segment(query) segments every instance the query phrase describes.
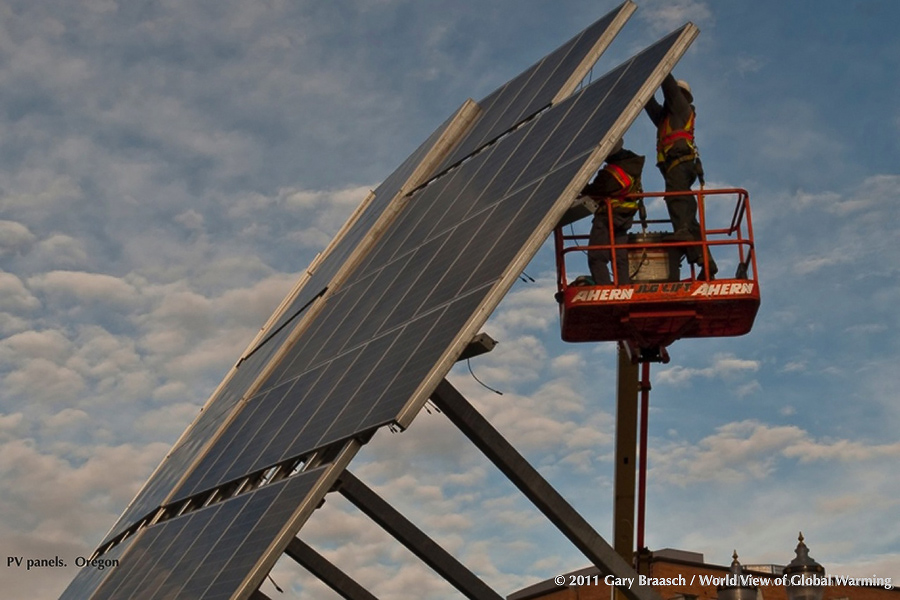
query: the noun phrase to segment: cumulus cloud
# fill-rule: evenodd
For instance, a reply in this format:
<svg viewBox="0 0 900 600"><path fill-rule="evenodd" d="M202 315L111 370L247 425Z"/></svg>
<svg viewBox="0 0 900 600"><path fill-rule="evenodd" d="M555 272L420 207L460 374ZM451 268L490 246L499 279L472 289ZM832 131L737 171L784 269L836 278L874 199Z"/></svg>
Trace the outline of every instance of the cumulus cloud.
<svg viewBox="0 0 900 600"><path fill-rule="evenodd" d="M491 318L491 326L496 328L498 338L502 339L506 330L527 331L532 333L545 332L555 325L558 319L554 297L556 289L555 275L547 273L535 277L535 282L513 288L504 300L503 309Z"/></svg>
<svg viewBox="0 0 900 600"><path fill-rule="evenodd" d="M20 429L24 419L24 415L21 413L14 413L12 414L0 414L0 436L2 436L4 440L8 438L8 436L16 435L22 430Z"/></svg>
<svg viewBox="0 0 900 600"><path fill-rule="evenodd" d="M13 274L0 271L0 310L14 313L31 311L40 307L40 302L17 276Z"/></svg>
<svg viewBox="0 0 900 600"><path fill-rule="evenodd" d="M700 25L707 23L712 19L712 12L706 2L699 0L676 0L667 2L663 0L652 0L641 4L640 17L650 24L655 34L660 35L671 31L690 21Z"/></svg>
<svg viewBox="0 0 900 600"><path fill-rule="evenodd" d="M26 250L34 243L37 238L25 225L14 221L0 220L0 256L4 253L22 252Z"/></svg>
<svg viewBox="0 0 900 600"><path fill-rule="evenodd" d="M103 304L126 309L133 308L139 297L139 293L135 286L121 278L106 274L75 271L51 271L28 279L29 288L47 296L48 301L73 304Z"/></svg>
<svg viewBox="0 0 900 600"><path fill-rule="evenodd" d="M183 226L187 229L194 231L203 231L204 219L203 215L193 209L190 209L182 213L181 213L174 218L175 222Z"/></svg>
<svg viewBox="0 0 900 600"><path fill-rule="evenodd" d="M801 463L823 462L831 464L843 463L861 466L868 462L885 459L895 459L900 452L900 443L882 444L871 444L843 439L833 440L816 440L801 428L794 426L772 426L752 419L721 425L714 434L703 438L696 444L668 443L650 455L654 476L673 484L685 486L703 482L723 482L732 483L750 480L762 480L772 476L784 463L785 459L797 460Z"/></svg>
<svg viewBox="0 0 900 600"><path fill-rule="evenodd" d="M39 262L47 265L51 268L70 268L74 270L88 266L88 253L84 241L65 234L54 234L38 243L36 250L37 258Z"/></svg>
<svg viewBox="0 0 900 600"><path fill-rule="evenodd" d="M2 378L10 396L18 398L24 401L57 405L71 401L73 395L77 395L86 389L86 383L84 379L78 372L71 368L43 358L35 358Z"/></svg>
<svg viewBox="0 0 900 600"><path fill-rule="evenodd" d="M676 365L659 371L656 377L659 382L677 385L683 385L695 378L719 378L727 380L749 373L757 372L760 368L760 361L741 359L728 355L720 355L714 357L712 366L701 368L692 368Z"/></svg>

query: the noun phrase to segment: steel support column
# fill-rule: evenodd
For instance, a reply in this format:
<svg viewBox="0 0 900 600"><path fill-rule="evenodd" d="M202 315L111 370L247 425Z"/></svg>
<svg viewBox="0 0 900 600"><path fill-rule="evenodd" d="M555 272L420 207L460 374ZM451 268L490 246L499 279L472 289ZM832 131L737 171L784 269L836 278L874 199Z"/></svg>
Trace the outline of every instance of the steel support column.
<svg viewBox="0 0 900 600"><path fill-rule="evenodd" d="M417 527L346 469L339 479L338 491L360 510L389 533L464 595L471 600L503 600L503 598Z"/></svg>
<svg viewBox="0 0 900 600"><path fill-rule="evenodd" d="M615 551L631 565L634 559L635 511L635 490L637 463L638 394L639 390L638 363L632 361L632 357L621 342L618 349L615 469L613 543Z"/></svg>
<svg viewBox="0 0 900 600"><path fill-rule="evenodd" d="M603 573L623 578L636 578L637 574L632 568L587 522L528 462L445 378L437 387L431 398L434 403L575 546ZM649 587L635 585L630 590L626 587L618 588L630 600L660 600L660 596Z"/></svg>

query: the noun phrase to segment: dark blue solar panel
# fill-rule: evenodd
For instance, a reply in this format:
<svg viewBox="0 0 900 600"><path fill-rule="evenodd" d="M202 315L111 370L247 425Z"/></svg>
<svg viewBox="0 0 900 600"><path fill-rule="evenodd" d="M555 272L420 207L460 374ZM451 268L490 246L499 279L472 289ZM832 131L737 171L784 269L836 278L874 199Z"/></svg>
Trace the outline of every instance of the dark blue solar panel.
<svg viewBox="0 0 900 600"><path fill-rule="evenodd" d="M593 50L603 51L598 46L604 38L604 32L616 33L624 20L619 17L630 12L631 7L624 3L594 23L554 51L490 94L479 102L484 112L473 128L445 161L442 168L452 165L533 115L550 106L551 102L560 92L564 84L574 77L580 79L586 76L592 64L582 64Z"/></svg>
<svg viewBox="0 0 900 600"><path fill-rule="evenodd" d="M119 521L110 538L167 501L181 499L394 422L405 426L452 364L456 352L475 333L515 277L513 264L524 264L554 227L548 216L562 213L599 164L595 151L599 143L624 129L653 90L646 82L663 77L660 65L672 62L688 37L684 31L673 34L576 94L550 108L405 199L401 205L389 205L429 147L445 129L446 123L379 188L378 195L326 256L315 273L269 331L290 323L241 363ZM306 474L159 524L112 550L123 555L122 567L100 579L80 575L73 583L73 594L100 586L97 598L142 597L227 598L239 588L311 488L312 474ZM581 35L488 99L490 120L475 126L490 137L503 120L527 114L555 84L538 85L538 79L553 80L579 63L572 57L597 45ZM359 266L335 285L334 277L387 208L401 210L394 221L382 223L384 234L365 242L371 245ZM327 285L334 289L317 301L321 309L300 332L289 319ZM278 349L293 332L299 334L277 365L269 365ZM599 36L605 28L595 23L587 37ZM265 381L256 382L267 368Z"/></svg>
<svg viewBox="0 0 900 600"><path fill-rule="evenodd" d="M110 532L107 541L151 512L169 497L173 488L202 452L240 398L244 397L292 331L298 314L323 291L389 205L424 157L449 126L452 116L434 132L376 191L376 195L341 239L318 264L315 271L291 303L286 307L270 329L274 334L242 361L220 393L207 407L212 416L203 415L176 448L172 451ZM487 110L457 151L466 154L491 136L512 126L521 119L546 106L577 67L623 10L624 5L602 18L578 35L483 101ZM425 235L430 232L426 227L402 227L393 229L405 238ZM451 188L446 192L451 198L459 195L459 187L467 182L452 177L440 185ZM339 337L350 333L348 328L338 328L332 338L331 345L341 347L344 341ZM334 352L330 345L319 352L324 357ZM455 222L456 214L444 215L442 221ZM497 171L486 172L485 177L492 177Z"/></svg>
<svg viewBox="0 0 900 600"><path fill-rule="evenodd" d="M110 574L115 567L100 569L88 566L81 569L63 593L58 600L84 600L90 597ZM110 562L105 564L115 564L110 561L117 561L132 545L134 538L129 538L113 548L103 555L103 559Z"/></svg>
<svg viewBox="0 0 900 600"><path fill-rule="evenodd" d="M285 309L270 329L274 334L242 360L217 396L210 401L204 411L182 439L167 456L114 526L104 541L109 541L165 502L180 480L195 462L240 399L245 396L260 374L265 369L291 332L301 309L309 303L323 290L368 233L372 226L385 211L423 159L445 132L455 116L454 115L437 128L421 146L393 173L377 188L375 196L340 240L318 264L314 272L293 301Z"/></svg>
<svg viewBox="0 0 900 600"><path fill-rule="evenodd" d="M207 600L231 598L240 588L277 538L286 528L290 519L324 472L324 467L261 488L222 502L152 526L142 533L122 556L118 567L111 570L92 598L96 600L162 600L172 598L183 600Z"/></svg>
<svg viewBox="0 0 900 600"><path fill-rule="evenodd" d="M371 251L384 262L371 260L349 277L344 287L328 299L326 309L293 347L287 368L276 370L262 387L256 411L245 410L202 463L176 497L182 498L272 465L274 461L301 456L329 443L395 421L490 289L506 271L601 140L680 36L674 34L512 133L453 172L413 194L403 213ZM325 368L313 387L287 385L293 380L304 380L310 371ZM276 440L278 446L261 451L259 440ZM264 418L274 411L279 419ZM433 227L429 218L439 217Z"/></svg>

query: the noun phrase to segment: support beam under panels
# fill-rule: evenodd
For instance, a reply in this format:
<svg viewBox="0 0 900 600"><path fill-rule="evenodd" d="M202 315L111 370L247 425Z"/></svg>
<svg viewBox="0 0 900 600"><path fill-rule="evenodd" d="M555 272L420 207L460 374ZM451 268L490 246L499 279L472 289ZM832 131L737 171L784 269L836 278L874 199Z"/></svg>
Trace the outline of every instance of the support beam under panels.
<svg viewBox="0 0 900 600"><path fill-rule="evenodd" d="M620 578L637 578L636 572L530 464L445 378L437 387L431 398L436 405L573 544L604 574L610 574ZM631 589L619 588L629 600L661 600L659 595L648 586L635 586Z"/></svg>
<svg viewBox="0 0 900 600"><path fill-rule="evenodd" d="M346 600L377 600L376 597L307 544L295 537L284 552Z"/></svg>
<svg viewBox="0 0 900 600"><path fill-rule="evenodd" d="M439 546L428 536L347 470L339 478L338 491L365 514L394 537L466 597L472 600L504 600L501 596L452 556Z"/></svg>

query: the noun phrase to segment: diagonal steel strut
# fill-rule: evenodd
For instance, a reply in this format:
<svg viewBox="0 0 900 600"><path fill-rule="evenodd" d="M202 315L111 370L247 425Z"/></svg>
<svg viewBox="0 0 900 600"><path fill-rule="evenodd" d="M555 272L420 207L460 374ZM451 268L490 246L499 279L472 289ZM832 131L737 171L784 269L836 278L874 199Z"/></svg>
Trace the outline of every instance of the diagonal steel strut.
<svg viewBox="0 0 900 600"><path fill-rule="evenodd" d="M339 479L338 491L365 514L383 528L470 600L503 600L503 598L417 527L346 469Z"/></svg>
<svg viewBox="0 0 900 600"><path fill-rule="evenodd" d="M377 600L376 597L311 547L295 536L286 548L285 553L309 571L343 598L350 600Z"/></svg>
<svg viewBox="0 0 900 600"><path fill-rule="evenodd" d="M572 543L603 573L637 581L637 573L590 525L466 399L444 378L433 393L431 399L436 405ZM660 596L648 586L635 585L630 590L626 587L618 588L630 600L661 600Z"/></svg>

